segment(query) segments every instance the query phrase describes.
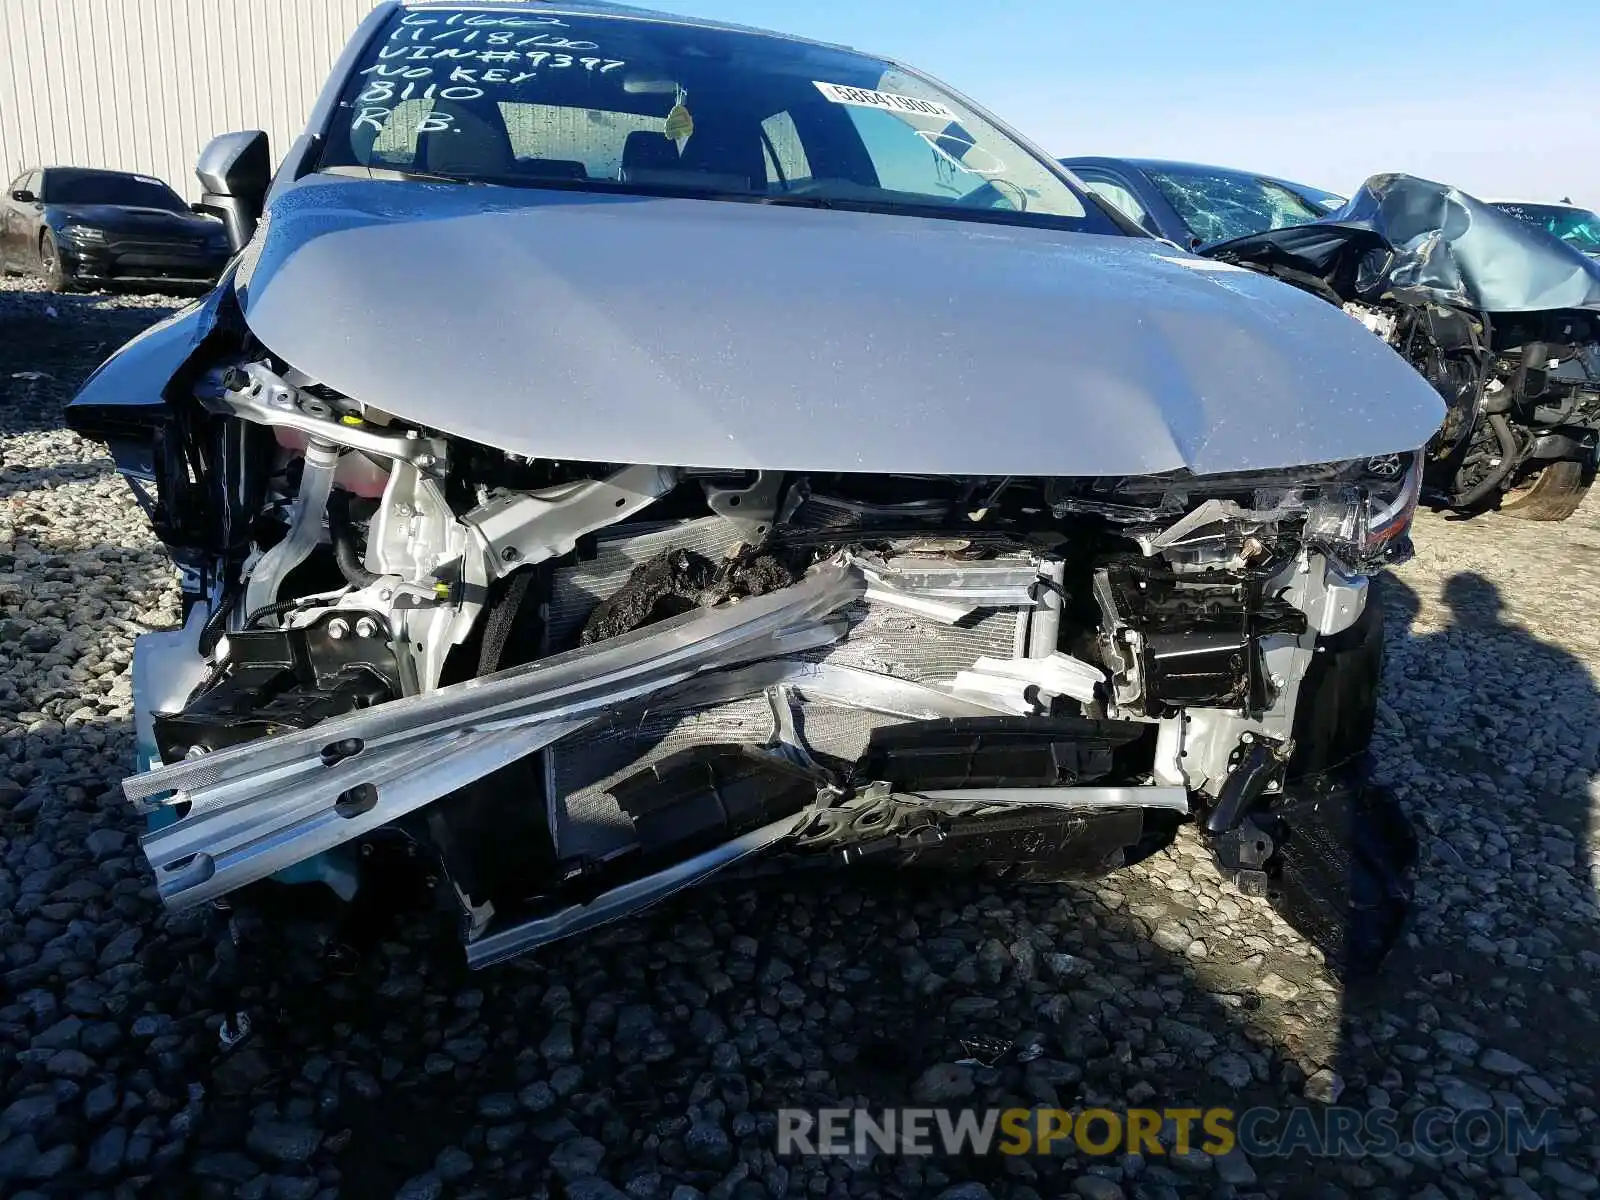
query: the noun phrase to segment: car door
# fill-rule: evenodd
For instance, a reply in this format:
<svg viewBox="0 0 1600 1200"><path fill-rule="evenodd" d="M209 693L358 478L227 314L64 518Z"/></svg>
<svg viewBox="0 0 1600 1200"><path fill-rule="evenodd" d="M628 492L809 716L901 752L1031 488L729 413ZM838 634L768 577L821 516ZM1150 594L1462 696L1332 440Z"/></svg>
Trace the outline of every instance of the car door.
<svg viewBox="0 0 1600 1200"><path fill-rule="evenodd" d="M12 198L13 194L26 186L29 173L25 172L6 185L4 194L0 196L0 259L8 264L19 263L18 247L19 237L20 206Z"/></svg>
<svg viewBox="0 0 1600 1200"><path fill-rule="evenodd" d="M35 271L39 269L38 237L43 215L42 191L43 171L35 170L21 177L20 188L32 193L35 199L29 203L10 200L10 191L6 195L10 203L10 221L9 242L7 250L8 262L13 269Z"/></svg>

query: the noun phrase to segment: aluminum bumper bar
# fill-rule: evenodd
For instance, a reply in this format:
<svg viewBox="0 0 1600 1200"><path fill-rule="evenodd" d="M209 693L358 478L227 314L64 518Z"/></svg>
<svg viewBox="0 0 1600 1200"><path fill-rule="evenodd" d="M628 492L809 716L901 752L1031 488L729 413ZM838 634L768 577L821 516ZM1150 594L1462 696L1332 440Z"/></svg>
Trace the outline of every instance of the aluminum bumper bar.
<svg viewBox="0 0 1600 1200"><path fill-rule="evenodd" d="M654 708L693 708L742 699L778 688L792 688L808 701L831 702L859 709L915 720L1003 715L1011 710L951 694L949 690L847 666L791 660L768 660L725 671L705 674L660 696L651 703Z"/></svg>
<svg viewBox="0 0 1600 1200"><path fill-rule="evenodd" d="M564 736L616 706L683 683L699 674L837 641L844 629L827 618L864 594L861 573L849 566L830 563L783 591L689 614L583 649L321 723L314 728L244 745L126 779L123 790L135 804L187 806L180 820L141 839L165 905L184 909L258 880L393 820Z"/></svg>

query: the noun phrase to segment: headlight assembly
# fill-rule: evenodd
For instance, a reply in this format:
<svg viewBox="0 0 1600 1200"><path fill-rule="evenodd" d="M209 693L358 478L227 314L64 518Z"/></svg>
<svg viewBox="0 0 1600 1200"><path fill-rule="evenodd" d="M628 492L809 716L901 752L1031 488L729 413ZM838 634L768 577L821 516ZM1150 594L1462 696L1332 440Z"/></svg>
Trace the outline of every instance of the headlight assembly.
<svg viewBox="0 0 1600 1200"><path fill-rule="evenodd" d="M1303 537L1308 544L1315 545L1354 567L1378 566L1402 549L1419 501L1422 478L1422 452L1418 452L1381 456L1350 464L1347 483L1335 488L1324 488L1306 513Z"/></svg>
<svg viewBox="0 0 1600 1200"><path fill-rule="evenodd" d="M106 241L106 235L104 231L96 228L79 225L67 225L64 229L64 234L75 241L85 243L102 243Z"/></svg>
<svg viewBox="0 0 1600 1200"><path fill-rule="evenodd" d="M1357 573L1379 568L1406 553L1406 535L1419 502L1423 453L1419 450L1352 460L1228 475L1194 476L1183 473L1118 480L1089 492L1059 488L1050 500L1056 510L1092 512L1124 526L1146 552L1184 555L1201 564L1277 544L1280 553L1297 545L1319 549Z"/></svg>

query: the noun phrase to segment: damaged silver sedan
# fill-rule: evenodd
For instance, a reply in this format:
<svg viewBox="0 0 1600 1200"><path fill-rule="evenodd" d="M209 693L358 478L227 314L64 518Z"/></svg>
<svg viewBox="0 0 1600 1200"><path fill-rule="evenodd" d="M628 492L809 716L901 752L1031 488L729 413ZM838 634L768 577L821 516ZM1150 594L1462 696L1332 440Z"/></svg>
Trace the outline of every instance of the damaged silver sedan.
<svg viewBox="0 0 1600 1200"><path fill-rule="evenodd" d="M1353 965L1381 958L1405 907L1408 830L1366 772L1383 642L1373 576L1406 548L1425 444L1444 416L1440 398L1404 361L1337 310L1281 282L1185 254L1117 222L1040 151L970 102L910 68L834 46L601 5L383 4L361 28L273 179L263 134L224 135L203 156L198 174L240 251L218 289L109 359L68 410L75 429L108 442L181 570L187 624L139 639L135 676L142 763L125 790L152 818L143 847L169 908L239 898L268 879L360 896L392 845L425 862L436 893L458 912L468 961L480 967L623 916L717 873L919 865L1044 881L1101 873L1162 849L1182 821L1199 820L1224 867Z"/></svg>

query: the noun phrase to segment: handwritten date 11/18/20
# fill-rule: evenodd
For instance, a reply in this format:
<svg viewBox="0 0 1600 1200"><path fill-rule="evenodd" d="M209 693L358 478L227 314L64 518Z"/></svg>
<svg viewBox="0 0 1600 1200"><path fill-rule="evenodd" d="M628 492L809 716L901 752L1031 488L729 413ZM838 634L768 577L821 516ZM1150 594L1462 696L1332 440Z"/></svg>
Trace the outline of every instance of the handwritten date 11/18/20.
<svg viewBox="0 0 1600 1200"><path fill-rule="evenodd" d="M541 45L551 49L590 50L599 48L597 42L541 32L529 34L524 31L490 31L479 28L448 28L436 31L422 28L403 28L395 31L388 41L410 45L447 43L452 45L519 49Z"/></svg>

